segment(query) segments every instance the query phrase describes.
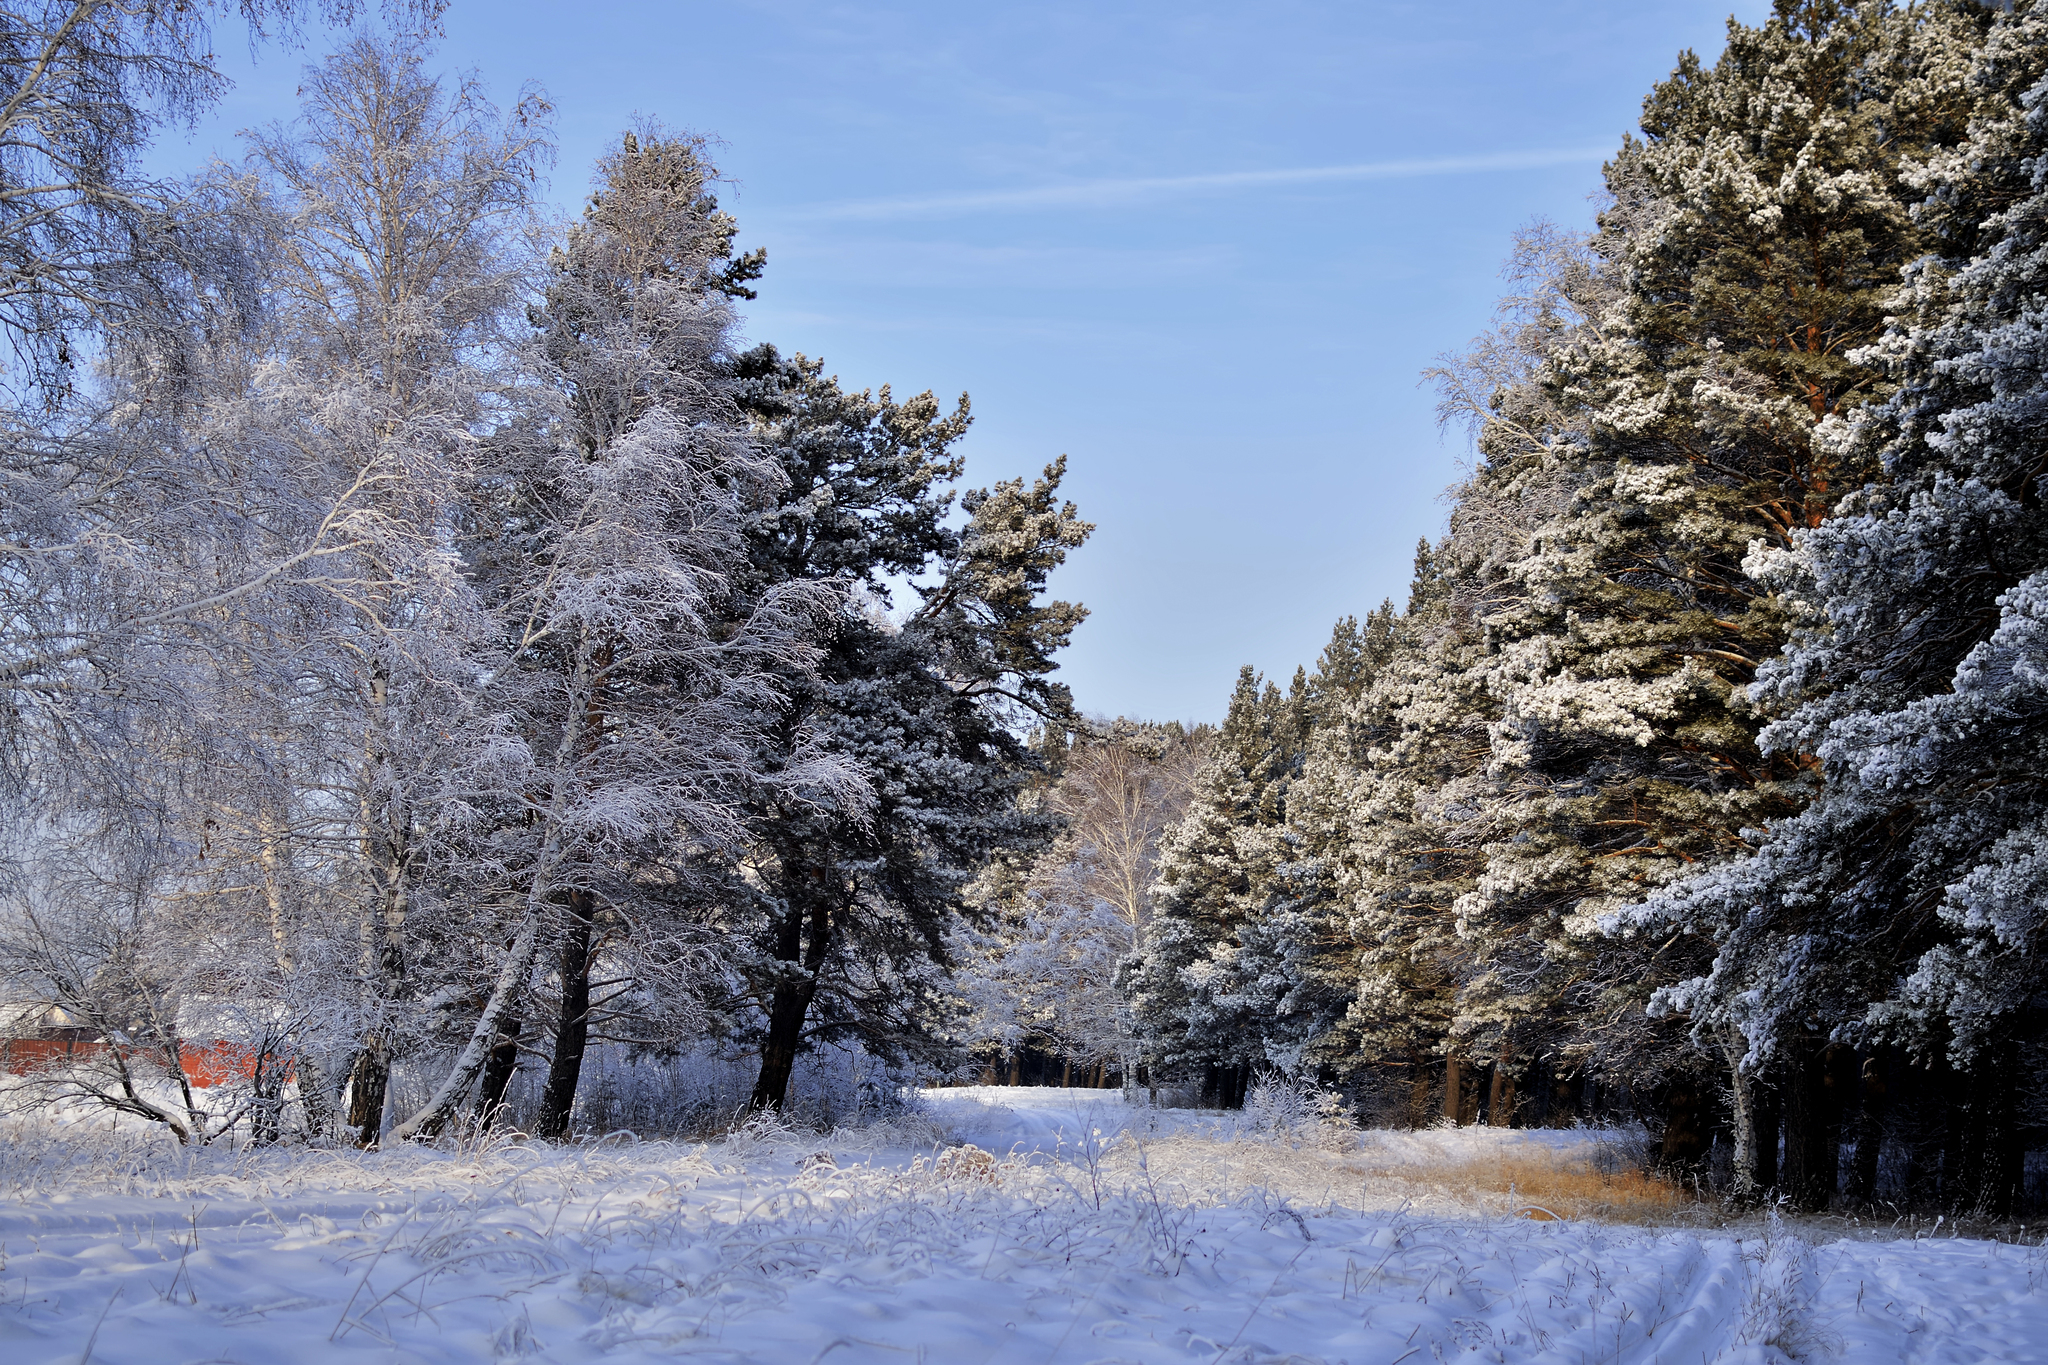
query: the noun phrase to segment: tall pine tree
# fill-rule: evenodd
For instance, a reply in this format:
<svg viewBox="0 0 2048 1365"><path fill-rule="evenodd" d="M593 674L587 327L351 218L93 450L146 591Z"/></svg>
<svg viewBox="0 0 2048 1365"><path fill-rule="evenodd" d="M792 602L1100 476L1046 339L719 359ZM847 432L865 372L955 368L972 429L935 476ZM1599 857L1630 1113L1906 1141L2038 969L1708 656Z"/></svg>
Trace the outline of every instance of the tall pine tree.
<svg viewBox="0 0 2048 1365"><path fill-rule="evenodd" d="M2048 430L2048 311L2048 25L2028 7L1998 17L1969 74L1977 107L1966 144L1931 159L1916 178L1936 253L1910 269L1890 330L1856 362L1882 368L1896 391L1887 403L1823 431L1840 462L1876 476L1787 552L1760 548L1750 566L1803 611L1787 657L1762 669L1754 693L1780 715L1761 736L1767 754L1814 756L1825 780L1813 806L1768 828L1752 855L1681 884L1623 919L1627 930L1657 934L1671 926L1714 925L1721 943L1710 973L1665 993L1742 1058L1742 1073L1798 1087L1816 1051L1858 1045L1884 1091L1912 1097L1920 1124L1948 1132L1942 1170L1920 1161L1921 1189L1956 1210L2010 1211L2019 1186L2022 1120L2016 1105L2021 1051L2041 1041L2044 1007L2037 961L2048 939L2048 609L2048 517L2043 517L2043 433ZM1835 1191L1834 1145L1790 1133L1786 1181L1805 1204L1822 1206ZM1868 1199L1879 1133L1860 1143L1852 1191Z"/></svg>

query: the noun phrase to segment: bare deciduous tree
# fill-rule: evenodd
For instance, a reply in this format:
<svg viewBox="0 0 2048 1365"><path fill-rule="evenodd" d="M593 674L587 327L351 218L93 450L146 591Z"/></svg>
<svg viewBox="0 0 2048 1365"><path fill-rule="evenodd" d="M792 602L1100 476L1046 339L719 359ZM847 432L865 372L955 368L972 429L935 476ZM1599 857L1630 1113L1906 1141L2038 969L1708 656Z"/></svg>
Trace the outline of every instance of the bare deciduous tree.
<svg viewBox="0 0 2048 1365"><path fill-rule="evenodd" d="M1137 1039L1127 1004L1115 984L1118 963L1144 948L1161 834L1184 812L1208 746L1206 732L1117 720L1076 738L1059 779L1040 795L1045 807L1066 821L1063 835L1014 882L998 873L984 881L1003 918L991 933L970 935L969 966L962 974L962 992L969 1014L968 1031L975 1041L1013 1050L1034 1036L1048 1040L1075 1061L1117 1065L1127 1087L1137 1084Z"/></svg>

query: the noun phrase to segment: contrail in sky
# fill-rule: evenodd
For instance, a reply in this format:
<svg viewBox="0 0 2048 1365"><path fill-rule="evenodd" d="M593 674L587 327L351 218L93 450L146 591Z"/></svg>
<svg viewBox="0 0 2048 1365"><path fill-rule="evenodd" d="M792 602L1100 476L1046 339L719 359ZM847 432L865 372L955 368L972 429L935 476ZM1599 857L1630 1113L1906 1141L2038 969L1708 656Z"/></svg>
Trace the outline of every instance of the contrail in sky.
<svg viewBox="0 0 2048 1365"><path fill-rule="evenodd" d="M840 202L787 209L782 216L808 219L877 220L1049 207L1105 205L1159 195L1334 182L1412 178L1540 168L1605 159L1613 153L1613 147L1538 150L1399 160L1334 166L1230 172L1182 176L1094 180L1021 189Z"/></svg>

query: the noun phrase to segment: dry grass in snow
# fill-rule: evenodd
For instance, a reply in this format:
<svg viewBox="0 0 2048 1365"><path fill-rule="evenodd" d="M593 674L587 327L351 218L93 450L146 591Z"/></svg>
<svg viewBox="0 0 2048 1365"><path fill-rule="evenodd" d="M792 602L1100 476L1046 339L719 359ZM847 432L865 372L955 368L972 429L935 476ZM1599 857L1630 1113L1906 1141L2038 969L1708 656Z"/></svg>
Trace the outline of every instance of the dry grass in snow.
<svg viewBox="0 0 2048 1365"><path fill-rule="evenodd" d="M1388 1196L1451 1201L1465 1207L1538 1219L1591 1219L1613 1223L1668 1225L1704 1221L1713 1211L1690 1190L1644 1171L1641 1138L1628 1132L1540 1135L1485 1130L1404 1135L1366 1135L1346 1166L1369 1186Z"/></svg>

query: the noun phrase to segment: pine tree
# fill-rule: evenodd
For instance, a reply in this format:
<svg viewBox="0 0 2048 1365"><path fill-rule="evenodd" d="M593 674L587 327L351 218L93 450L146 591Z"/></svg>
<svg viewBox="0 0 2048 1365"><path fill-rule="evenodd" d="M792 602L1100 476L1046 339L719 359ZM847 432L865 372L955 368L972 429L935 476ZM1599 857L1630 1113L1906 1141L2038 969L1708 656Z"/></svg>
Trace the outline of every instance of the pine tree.
<svg viewBox="0 0 2048 1365"><path fill-rule="evenodd" d="M1274 891L1278 866L1289 858L1285 828L1287 788L1299 771L1305 734L1307 679L1299 670L1287 695L1248 666L1242 669L1211 756L1199 775L1187 812L1161 840L1152 932L1142 952L1127 960L1121 975L1153 1069L1171 1072L1203 1067L1228 1071L1226 1099L1239 1092L1250 1067L1266 1064L1267 1017L1259 1017L1238 964L1244 927L1261 916Z"/></svg>
<svg viewBox="0 0 2048 1365"><path fill-rule="evenodd" d="M1649 965L1626 953L1595 963L1598 919L1696 868L1746 851L1745 829L1789 816L1813 793L1811 766L1795 754L1759 752L1747 685L1787 637L1783 602L1743 568L1752 541L1785 547L1871 471L1867 459L1814 435L1821 424L1888 395L1890 380L1857 354L1883 327L1885 295L1926 239L1908 211L1910 168L1963 130L1965 58L1986 19L1973 8L1782 0L1759 28L1731 24L1726 52L1709 68L1688 54L1645 103L1642 142L1630 138L1606 171L1612 200L1592 247L1597 270L1620 287L1577 344L1557 349L1540 378L1585 434L1551 448L1571 501L1532 530L1527 553L1508 566L1514 602L1487 619L1501 653L1489 685L1501 708L1490 765L1520 807L1506 837L1489 846L1485 877L1457 906L1464 933L1483 947L1484 989L1468 989L1463 1028L1521 1029L1520 1019L1618 1020L1622 1037L1584 1036L1581 1047L1620 1059L1644 1082L1686 1067L1642 1035L1642 1013L1622 1007ZM1682 961L1711 950L1698 938L1667 946Z"/></svg>
<svg viewBox="0 0 2048 1365"><path fill-rule="evenodd" d="M1463 1101L1472 1043L1451 1035L1458 989L1470 975L1470 949L1458 936L1450 906L1470 886L1480 866L1489 786L1485 783L1486 723L1492 711L1483 673L1475 668L1475 627L1446 572L1444 546L1419 545L1410 601L1395 628L1388 662L1351 710L1347 725L1357 758L1346 822L1347 910L1343 933L1358 948L1357 980L1340 1035L1356 1064L1399 1069L1409 1078L1411 1121L1426 1122L1431 1073L1439 1060L1444 1064L1443 1114L1458 1122L1470 1118Z"/></svg>
<svg viewBox="0 0 2048 1365"><path fill-rule="evenodd" d="M1348 838L1361 736L1352 712L1388 661L1395 641L1395 615L1389 602L1370 614L1362 626L1354 616L1341 619L1299 692L1293 742L1300 747L1280 801L1282 825L1271 837L1243 845L1260 856L1245 872L1250 886L1231 952L1214 956L1201 990L1209 1011L1238 1022L1244 1040L1256 1046L1254 1065L1296 1076L1349 1069L1354 1059L1338 1031L1355 995L1358 967L1357 946L1346 931L1352 885Z"/></svg>
<svg viewBox="0 0 2048 1365"><path fill-rule="evenodd" d="M1761 1075L1796 1088L1824 1047L1858 1046L1881 1068L1887 1043L1918 1059L1917 1088L1951 1133L1939 1195L1950 1208L2008 1211L2018 1188L2020 1144L2014 1094L2019 1049L2040 1036L2039 974L2032 965L2043 946L2048 790L2043 784L2048 703L2048 520L2042 516L2042 302L2048 283L2048 24L2029 6L1998 16L1969 74L1979 105L1964 145L1931 159L1917 177L1937 252L1910 270L1885 337L1853 361L1882 369L1894 396L1820 432L1843 464L1882 471L1787 551L1759 547L1750 569L1783 592L1802 619L1786 657L1763 668L1752 693L1777 716L1761 736L1770 755L1813 755L1825 780L1811 807L1762 831L1750 856L1680 884L1620 921L1637 934L1708 924L1721 942L1710 972L1663 995L1737 1056L1746 1099ZM1819 1206L1834 1193L1834 1153L1825 1149L1787 1176L1798 1199ZM1853 1186L1867 1199L1878 1134L1869 1133Z"/></svg>
<svg viewBox="0 0 2048 1365"><path fill-rule="evenodd" d="M1481 462L1458 490L1449 533L1438 545L1420 545L1408 609L1399 622L1392 659L1359 706L1354 723L1363 748L1351 819L1355 885L1351 935L1361 948L1360 981L1348 1028L1362 1058L1409 1069L1412 1116L1423 1117L1429 1064L1443 1061L1442 1113L1458 1122L1475 1115L1480 1101L1471 1086L1489 1072L1488 1118L1504 1125L1516 1114L1515 1083L1532 1065L1562 1076L1584 1064L1555 1020L1499 1008L1508 983L1530 983L1531 964L1524 946L1495 939L1459 912L1487 875L1490 849L1515 837L1527 792L1494 767L1503 662L1497 625L1526 609L1525 586L1512 571L1535 544L1536 532L1567 508L1583 480L1584 423L1547 376L1560 359L1601 346L1615 300L1615 287L1581 238L1540 223L1519 235L1505 273L1515 287L1499 306L1496 329L1430 372L1441 390L1440 419L1472 430Z"/></svg>
<svg viewBox="0 0 2048 1365"><path fill-rule="evenodd" d="M1019 806L1016 795L1040 763L1021 737L1026 725L1073 726L1068 691L1050 679L1056 654L1086 614L1079 606L1043 598L1047 576L1092 529L1057 495L1064 459L1028 486L1019 478L964 496L965 528L946 524L960 463L950 450L968 426L967 400L944 417L929 392L900 403L889 394L847 393L817 362L760 348L738 360L739 396L788 481L782 494L750 522L750 595L790 582L842 580L855 596L831 626L815 683L796 682L772 729L765 766L808 748L867 773L877 797L872 811L823 800L762 799L753 806L745 876L732 876L725 895L728 932L748 947L733 966L762 1017L762 1068L753 1103L780 1107L798 1051L816 1036L854 1036L883 1051L934 1047L950 942L969 885L992 858L1032 853L1055 833L1057 820ZM910 582L919 604L895 618L890 579Z"/></svg>
<svg viewBox="0 0 2048 1365"><path fill-rule="evenodd" d="M757 769L758 721L788 677L802 680L820 653L808 638L840 604L834 585L803 579L759 594L745 620L720 619L746 561L745 518L777 496L782 471L755 446L725 388L732 225L705 188L715 175L698 142L646 127L598 165L598 192L552 262L546 300L531 311L538 333L533 360L556 404L495 442L504 502L470 557L509 635L490 695L513 714L531 766L502 860L519 874L527 924L554 958L553 1044L535 1132L556 1138L568 1131L588 1040L683 946L662 912L690 861L662 858L665 849L732 850L744 840L743 803L762 786L828 791L843 804L863 801L866 783L856 772L785 759L773 776ZM496 1109L516 1062L525 971L519 964L513 989L492 995L464 1053L472 1062L482 1039L498 1061L478 1102L481 1113ZM442 1121L468 1081L461 1064L440 1112L408 1124L423 1131ZM696 993L683 981L669 983L669 1013L688 1021ZM593 966L605 960L611 999L593 998Z"/></svg>

